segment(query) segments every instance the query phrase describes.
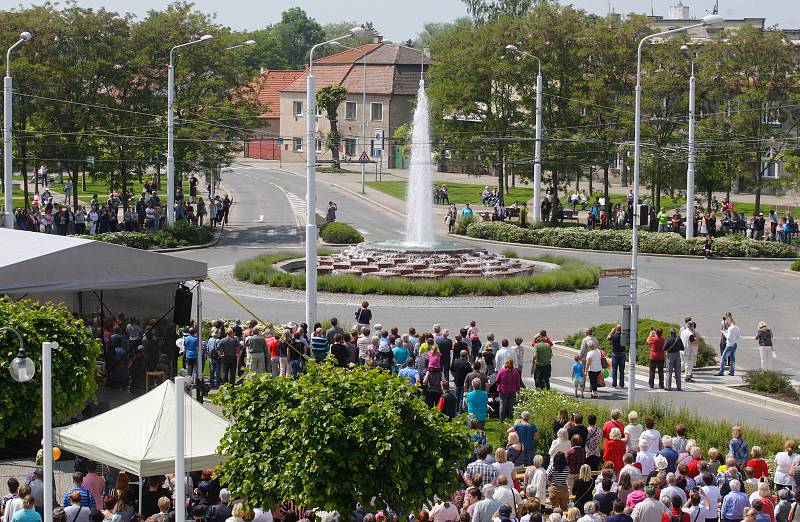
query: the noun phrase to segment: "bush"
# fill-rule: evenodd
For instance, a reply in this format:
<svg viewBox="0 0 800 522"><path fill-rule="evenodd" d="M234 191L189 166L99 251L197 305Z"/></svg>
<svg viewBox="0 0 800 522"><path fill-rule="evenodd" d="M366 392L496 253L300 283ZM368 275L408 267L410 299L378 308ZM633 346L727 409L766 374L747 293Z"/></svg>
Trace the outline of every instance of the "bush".
<svg viewBox="0 0 800 522"><path fill-rule="evenodd" d="M469 216L471 217L461 218L457 219L454 229L454 233L460 235L466 235L469 225L475 222L474 216Z"/></svg>
<svg viewBox="0 0 800 522"><path fill-rule="evenodd" d="M144 250L163 248L172 248L191 245L198 245L208 243L214 237L214 230L208 226L197 226L185 221L177 221L174 227L155 231L130 232L124 231L81 236L82 238L96 240Z"/></svg>
<svg viewBox="0 0 800 522"><path fill-rule="evenodd" d="M36 364L33 379L25 383L19 383L13 380L8 371L8 365L18 353L18 339L11 332L0 335L0 349L4 361L0 373L0 408L3 413L3 421L0 427L0 447L8 439L32 434L41 428L41 392L42 388L41 345L44 341L57 341L62 349L52 352L52 374L53 378L52 399L53 422L56 426L68 420L83 409L87 400L94 399L97 383L96 360L100 352L100 345L80 318L76 320L64 305L50 302L43 304L27 299L16 301L6 298L0 298L0 325L17 329L22 336L27 356Z"/></svg>
<svg viewBox="0 0 800 522"><path fill-rule="evenodd" d="M790 270L795 271L800 271L800 260L797 260L793 262L790 267Z"/></svg>
<svg viewBox="0 0 800 522"><path fill-rule="evenodd" d="M571 259L545 256L538 258L530 258L561 265L561 269L529 275L497 279L469 278L447 278L439 280L412 281L401 277L382 279L349 275L326 275L318 277L318 290L338 293L436 296L473 295L516 295L526 293L540 293L592 288L598 284L599 266ZM254 258L238 262L234 269L234 275L237 279L267 286L297 289L305 289L305 277L301 274L291 274L279 270L272 265L286 260L304 257L301 253L262 254Z"/></svg>
<svg viewBox="0 0 800 522"><path fill-rule="evenodd" d="M755 370L746 372L745 377L745 382L750 389L767 393L796 396L797 394L786 375L780 372L764 370Z"/></svg>
<svg viewBox="0 0 800 522"><path fill-rule="evenodd" d="M752 445L759 444L767 455L772 455L783 450L784 435L761 431L745 424L710 420L685 408L676 408L668 402L648 402L637 404L623 412L623 420L627 425L627 411L637 410L641 424L648 417L655 419L655 427L660 433L673 435L677 424L681 423L688 427L688 438L695 439L704 452L711 447L718 448L723 455L727 453L731 427L735 424L742 425L744 438ZM546 454L554 435L552 428L552 424L560 408L566 408L568 412L582 412L585 420L591 414L596 414L599 426L610 418L610 408L595 401L582 401L570 396L561 394L554 390L525 389L520 392L515 412L530 411L532 420L539 430L540 438L536 452Z"/></svg>
<svg viewBox="0 0 800 522"><path fill-rule="evenodd" d="M638 323L637 336L637 364L648 365L650 348L646 341L650 331L656 328L662 328L666 338L671 328L680 329L679 324L669 323L648 318L640 318ZM611 342L605 338L616 325L611 323L606 323L593 326L594 335L600 343L600 347L608 355L611 351ZM696 364L698 367L716 364L714 349L707 344L702 337ZM572 348L580 349L580 343L584 336L581 332L565 337L564 344Z"/></svg>
<svg viewBox="0 0 800 522"><path fill-rule="evenodd" d="M333 244L356 244L364 241L363 237L355 228L345 223L334 222L324 224L320 229L319 235L326 243Z"/></svg>
<svg viewBox="0 0 800 522"><path fill-rule="evenodd" d="M631 250L631 230L608 230L591 231L581 228L557 227L535 227L526 229L512 224L499 222L475 222L466 227L466 235L472 238L564 248L626 252ZM781 243L750 240L741 235L732 235L714 239L713 254L719 257L753 257L790 258L798 255L797 247ZM670 233L655 233L639 231L639 250L643 253L702 256L703 252L704 238L695 238L687 241L678 234Z"/></svg>

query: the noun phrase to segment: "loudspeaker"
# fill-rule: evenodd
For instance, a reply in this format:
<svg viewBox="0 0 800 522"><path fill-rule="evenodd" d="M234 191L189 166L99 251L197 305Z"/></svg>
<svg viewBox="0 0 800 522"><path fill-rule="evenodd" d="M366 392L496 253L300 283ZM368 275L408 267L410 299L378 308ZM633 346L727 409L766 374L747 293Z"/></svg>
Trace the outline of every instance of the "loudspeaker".
<svg viewBox="0 0 800 522"><path fill-rule="evenodd" d="M192 302L193 296L191 291L185 286L180 286L175 293L173 321L176 325L183 326L187 326L191 320Z"/></svg>
<svg viewBox="0 0 800 522"><path fill-rule="evenodd" d="M645 227L649 225L649 205L639 205L639 225Z"/></svg>

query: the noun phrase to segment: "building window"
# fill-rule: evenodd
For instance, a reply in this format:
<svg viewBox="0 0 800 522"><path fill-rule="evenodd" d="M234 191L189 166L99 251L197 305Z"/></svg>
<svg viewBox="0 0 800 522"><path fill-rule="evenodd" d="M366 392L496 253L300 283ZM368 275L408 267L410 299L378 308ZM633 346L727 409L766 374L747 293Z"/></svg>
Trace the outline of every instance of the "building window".
<svg viewBox="0 0 800 522"><path fill-rule="evenodd" d="M293 101L292 111L294 116L302 116L303 112L303 102L301 101Z"/></svg>
<svg viewBox="0 0 800 522"><path fill-rule="evenodd" d="M383 104L381 103L371 102L371 121L383 121Z"/></svg>
<svg viewBox="0 0 800 522"><path fill-rule="evenodd" d="M303 139L299 137L294 137L293 139L292 137L293 152L302 152L303 148L302 147Z"/></svg>
<svg viewBox="0 0 800 522"><path fill-rule="evenodd" d="M323 141L320 139L316 139L316 146L315 144L316 149L315 149L317 153L321 153L323 149Z"/></svg>
<svg viewBox="0 0 800 522"><path fill-rule="evenodd" d="M356 138L345 138L345 154L348 156L354 157L356 154L357 141Z"/></svg>
<svg viewBox="0 0 800 522"><path fill-rule="evenodd" d="M345 109L345 120L357 120L357 105L355 101L347 101Z"/></svg>

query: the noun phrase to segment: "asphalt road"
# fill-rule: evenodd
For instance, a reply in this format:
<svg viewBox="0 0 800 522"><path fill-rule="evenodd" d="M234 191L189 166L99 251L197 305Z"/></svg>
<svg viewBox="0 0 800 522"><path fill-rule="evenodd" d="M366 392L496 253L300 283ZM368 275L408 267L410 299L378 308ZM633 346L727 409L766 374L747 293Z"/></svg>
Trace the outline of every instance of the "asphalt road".
<svg viewBox="0 0 800 522"><path fill-rule="evenodd" d="M737 369L758 368L759 356L752 338L758 321L765 319L773 330L778 358L772 363L799 381L797 350L799 330L795 313L800 277L787 273L788 261L733 261L639 256L640 277L655 282L659 289L640 296L640 316L681 323L685 316L691 316L698 324L699 331L713 347L718 344L720 318L727 310L732 313L746 338L737 351ZM217 247L173 254L208 262L210 268L234 265L236 261L262 253L285 249L303 250L304 230L299 217L304 215L305 177L298 167L289 167L292 173L244 162L223 175L224 188L234 193L235 202L226 234ZM436 322L455 330L475 318L482 334L492 331L499 337L512 338L519 335L529 340L540 328L546 328L552 338L561 338L591 324L620 321L621 310L617 307L600 307L594 302L564 304L560 298L538 307L497 305L487 298L486 306L461 303L457 297L444 302L419 299L411 303L405 299L372 306L375 321L404 328L428 326ZM403 218L369 201L326 182L317 184L319 210L326 208L328 199L336 201L339 208L338 219L353 225L369 240L397 239L403 233ZM773 429L789 431L796 425L797 416L776 413L691 389L677 396L657 391L645 393L661 401L669 401L705 412L714 417L768 424ZM302 318L305 312L301 294L295 298L273 297L267 292L263 295L238 295L241 301L264 319L285 322ZM222 294L206 285L204 312L207 317L248 317L247 313ZM629 267L630 257L624 255L561 251L558 255L574 257L608 267ZM355 311L352 303L320 304L318 317L338 317L347 323ZM554 254L552 250L520 247L516 251L523 255ZM568 375L566 359L554 367L554 375ZM730 403L733 407L709 407L709 398L721 404ZM491 250L505 249L494 245L482 245ZM623 401L622 391L610 395ZM403 212L403 203L398 201L396 209Z"/></svg>

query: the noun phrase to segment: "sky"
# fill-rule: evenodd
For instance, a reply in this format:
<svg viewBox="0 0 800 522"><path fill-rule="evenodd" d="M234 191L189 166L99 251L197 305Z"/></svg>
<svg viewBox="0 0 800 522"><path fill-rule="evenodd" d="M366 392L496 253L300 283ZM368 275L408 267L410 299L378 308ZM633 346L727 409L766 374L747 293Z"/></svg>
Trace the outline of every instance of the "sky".
<svg viewBox="0 0 800 522"><path fill-rule="evenodd" d="M399 41L414 38L426 22L446 22L467 14L462 0L229 0L194 0L196 8L208 12L216 12L218 22L237 30L249 30L258 29L280 20L280 13L287 8L299 6L321 23L337 22L351 20L359 22L372 21L379 32L389 39ZM768 26L779 25L784 28L800 28L800 0L719 0L720 14L728 18L766 17ZM561 0L562 4L572 3L576 7L600 14L607 14L610 5L617 13L639 12L649 14L652 4L655 15L666 15L667 7L678 0ZM105 7L112 10L143 15L147 10L162 8L168 0L78 0L78 4L84 7ZM683 0L684 4L690 6L690 16L701 17L713 8L714 0ZM0 10L40 2L33 2L22 0L0 0Z"/></svg>

